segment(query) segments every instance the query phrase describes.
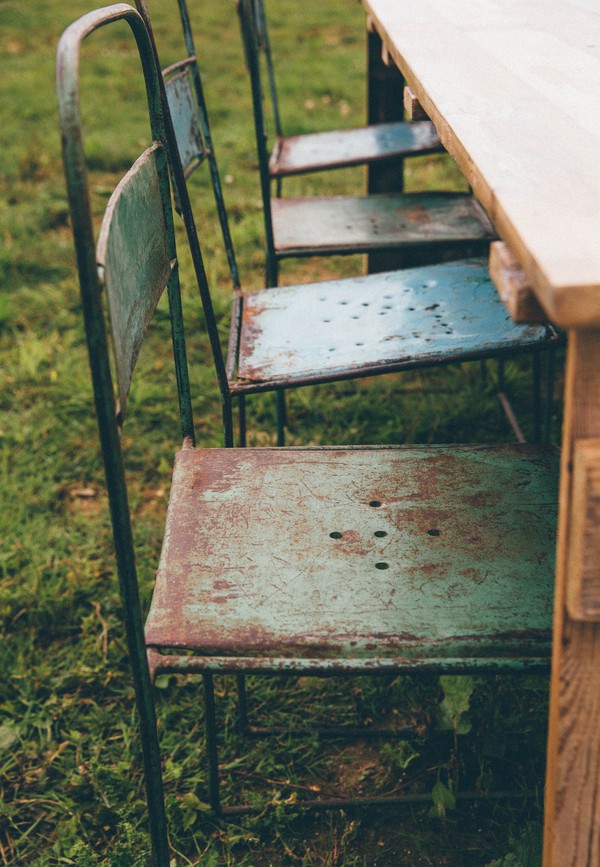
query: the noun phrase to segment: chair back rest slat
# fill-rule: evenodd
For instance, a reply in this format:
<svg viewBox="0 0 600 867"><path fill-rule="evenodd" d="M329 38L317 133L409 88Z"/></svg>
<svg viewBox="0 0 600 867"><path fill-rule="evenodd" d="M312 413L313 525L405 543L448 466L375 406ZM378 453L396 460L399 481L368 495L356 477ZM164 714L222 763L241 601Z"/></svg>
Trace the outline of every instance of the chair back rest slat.
<svg viewBox="0 0 600 867"><path fill-rule="evenodd" d="M162 190L157 161L166 157L160 144L155 143L141 155L116 188L111 196L104 215L97 246L97 260L107 297L115 359L121 416L123 416L132 376L145 333L175 264L163 204L166 191Z"/></svg>
<svg viewBox="0 0 600 867"><path fill-rule="evenodd" d="M190 175L204 160L207 155L201 129L197 106L192 87L190 69L191 65L196 60L189 59L169 68L164 73L165 87L170 111L178 146L179 155L186 177Z"/></svg>

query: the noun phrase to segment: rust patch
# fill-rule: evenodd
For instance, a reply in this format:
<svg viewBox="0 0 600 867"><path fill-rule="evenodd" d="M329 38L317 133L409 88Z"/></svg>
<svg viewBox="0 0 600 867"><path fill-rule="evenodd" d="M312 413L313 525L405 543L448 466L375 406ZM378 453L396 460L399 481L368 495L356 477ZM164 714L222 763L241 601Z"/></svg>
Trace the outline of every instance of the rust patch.
<svg viewBox="0 0 600 867"><path fill-rule="evenodd" d="M397 212L405 219L414 223L420 226L426 226L430 225L431 221L429 214L426 208L421 205L417 205L406 209L398 207Z"/></svg>
<svg viewBox="0 0 600 867"><path fill-rule="evenodd" d="M481 585L485 583L485 577L480 570L470 567L460 571L460 575L477 585Z"/></svg>
<svg viewBox="0 0 600 867"><path fill-rule="evenodd" d="M336 553L352 555L360 555L365 556L370 553L373 549L372 545L370 546L365 545L365 535L356 530L340 529L341 537L330 540L335 547ZM334 528L335 533L339 528Z"/></svg>
<svg viewBox="0 0 600 867"><path fill-rule="evenodd" d="M267 305L254 304L250 306L246 302L246 298L241 298L242 305L239 346L238 366L241 358L246 359L252 355L256 344L262 335L262 328L259 321L261 316L269 310ZM261 378L250 370L250 373L245 371L244 379L248 379L252 382L255 378Z"/></svg>

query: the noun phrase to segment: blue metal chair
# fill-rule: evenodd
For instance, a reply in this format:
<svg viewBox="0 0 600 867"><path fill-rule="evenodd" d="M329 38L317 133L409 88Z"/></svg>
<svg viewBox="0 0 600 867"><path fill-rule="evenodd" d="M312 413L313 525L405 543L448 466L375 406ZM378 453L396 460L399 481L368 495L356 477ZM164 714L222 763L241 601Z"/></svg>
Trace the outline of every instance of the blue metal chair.
<svg viewBox="0 0 600 867"><path fill-rule="evenodd" d="M242 292L231 239L186 2L177 0L188 57L163 72L172 125L167 117L172 149L180 155L181 166L174 165L178 207L187 226L217 371L226 404L235 397L240 403L240 443L245 444L245 395L274 390L278 397L278 445L284 444L286 420L284 393L288 388L479 358L499 357L530 350L536 357L555 343L558 337L552 326L518 326L511 322L489 278L486 261L481 258L338 281L268 288L254 292ZM204 271L186 179L203 161L208 159L234 291L233 307L227 364L223 364L209 290ZM137 0L137 7L152 34L151 24L144 0ZM233 443L233 431L226 429L226 443ZM417 229L410 236L417 243L422 229ZM540 397L535 402L539 428ZM322 225L316 224L313 231L318 235Z"/></svg>
<svg viewBox="0 0 600 867"><path fill-rule="evenodd" d="M214 673L308 673L317 675L430 671L546 671L550 654L557 468L554 451L530 446L465 446L202 449L195 442L169 185L168 146L160 95L161 81L147 29L137 12L123 3L87 14L65 30L57 49L57 84L65 170L100 439L105 467L126 633L138 703L155 867L169 866L169 850L151 678L163 670L203 675L210 804L217 815L237 814L248 806L221 802L213 680ZM143 623L136 574L133 518L129 509L120 430L126 416L128 392L143 339L165 286L168 293L182 439L175 461L162 549L150 612ZM95 29L118 20L127 20L137 41L147 88L153 140L118 184L107 205L97 240L94 233L79 110L78 71L80 43Z"/></svg>

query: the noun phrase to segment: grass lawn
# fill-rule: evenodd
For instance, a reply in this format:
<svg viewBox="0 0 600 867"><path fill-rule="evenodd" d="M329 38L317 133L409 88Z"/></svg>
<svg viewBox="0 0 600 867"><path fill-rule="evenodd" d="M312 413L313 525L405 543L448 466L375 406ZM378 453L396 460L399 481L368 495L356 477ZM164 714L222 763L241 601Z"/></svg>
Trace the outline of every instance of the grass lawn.
<svg viewBox="0 0 600 867"><path fill-rule="evenodd" d="M0 182L0 630L0 865L147 865L149 853L133 694L124 642L102 470L97 442L61 160L54 83L54 51L62 29L92 6L82 0L0 0L0 102L2 106ZM419 865L529 867L539 864L548 682L544 677L443 678L427 676L338 680L250 678L250 698L256 713L287 728L344 720L414 731L393 740L330 741L284 734L265 741L242 741L235 733L236 699L233 679L218 678L218 711L224 737L222 754L225 797L255 797L276 808L230 824L217 824L207 812L201 691L196 678L161 677L157 691L170 829L176 865ZM290 395L290 444L492 441L512 439L494 394L495 368L472 363L448 369L298 390ZM362 123L365 116L364 15L355 0L271 0L272 32L288 132ZM262 220L249 91L233 0L190 0L207 100L243 283L249 289L263 280ZM168 313L162 302L131 398L131 418L124 435L132 478L143 597L148 602L167 499L171 461L179 436L170 359ZM116 180L148 140L141 76L127 26L96 33L82 53L83 104L96 214L101 212ZM201 445L221 445L220 400L209 360L207 339L179 226L198 438ZM418 792L426 802L401 808L298 816L284 807L308 787L324 794ZM230 287L206 175L193 182L206 263L223 335L227 334ZM407 188L462 188L463 181L447 157L416 160L407 170ZM175 0L149 2L163 66L180 56ZM362 273L361 257L283 265L284 283ZM249 445L275 443L275 407L271 395L249 400ZM526 434L531 432L529 364L512 361L506 364L506 381ZM364 189L364 172L360 169L291 182L288 188L308 193ZM490 801L484 795L501 790L528 796ZM483 793L478 803L452 796L471 789Z"/></svg>

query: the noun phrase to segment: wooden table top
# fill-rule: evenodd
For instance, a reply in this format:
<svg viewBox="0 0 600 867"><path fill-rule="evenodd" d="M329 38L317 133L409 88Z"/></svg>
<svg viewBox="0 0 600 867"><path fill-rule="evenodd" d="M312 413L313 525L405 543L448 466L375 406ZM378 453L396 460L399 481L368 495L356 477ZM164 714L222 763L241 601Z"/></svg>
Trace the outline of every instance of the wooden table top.
<svg viewBox="0 0 600 867"><path fill-rule="evenodd" d="M374 0L362 0L366 12L407 82L434 123L442 141L457 162L503 237L531 279L537 297L549 317L564 328L600 327L600 0Z"/></svg>

